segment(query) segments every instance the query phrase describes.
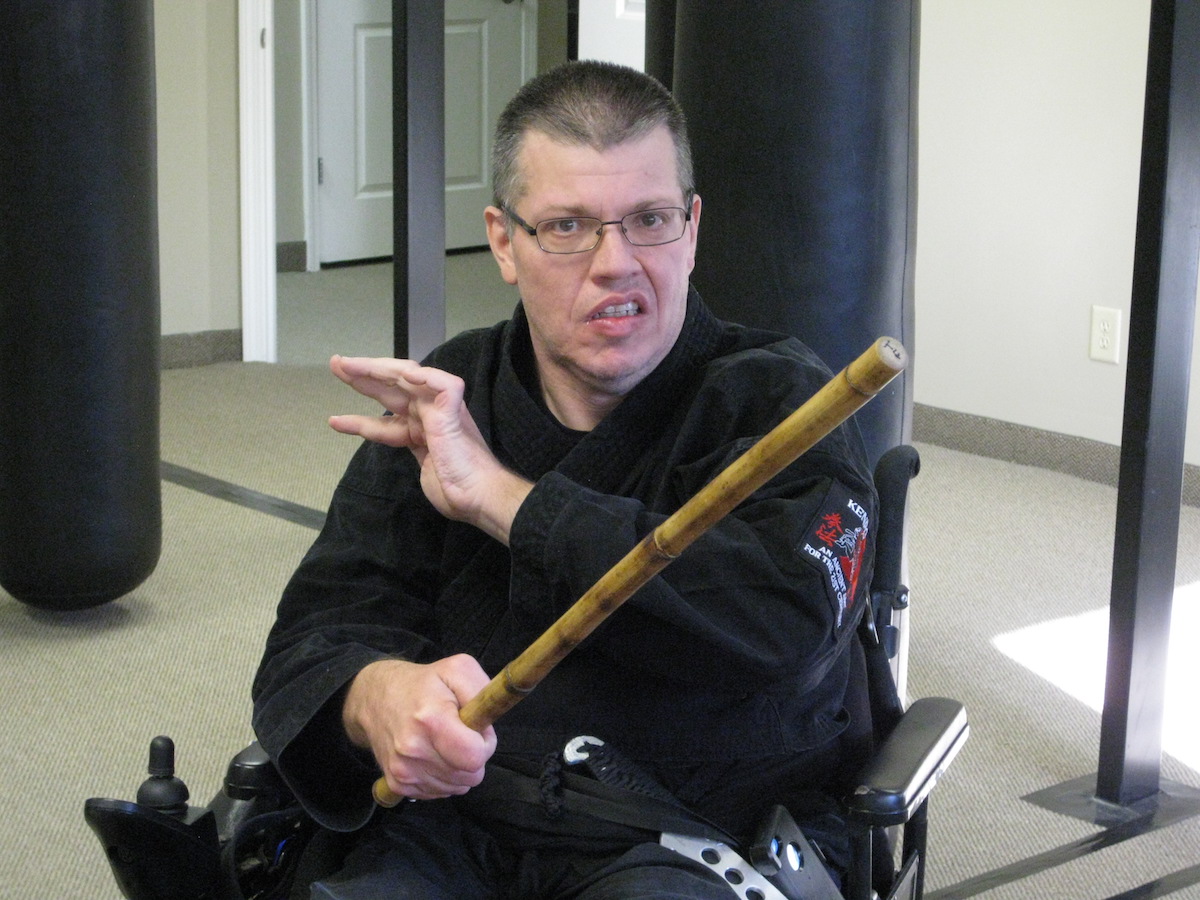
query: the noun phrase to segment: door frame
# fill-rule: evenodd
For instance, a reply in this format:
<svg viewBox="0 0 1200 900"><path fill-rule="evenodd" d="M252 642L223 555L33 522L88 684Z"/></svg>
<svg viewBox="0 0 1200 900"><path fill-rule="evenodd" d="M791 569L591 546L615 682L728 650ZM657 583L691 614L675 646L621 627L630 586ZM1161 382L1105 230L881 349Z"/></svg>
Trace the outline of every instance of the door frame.
<svg viewBox="0 0 1200 900"><path fill-rule="evenodd" d="M317 156L318 132L316 111L317 81L317 32L316 28L317 0L304 0L301 10L300 28L301 54L301 139L303 207L304 233L306 248L306 271L312 272L320 270L320 254L318 226L319 176Z"/></svg>
<svg viewBox="0 0 1200 900"><path fill-rule="evenodd" d="M274 33L273 20L274 0L238 0L240 251L242 357L244 361L276 362L277 358L276 276L274 118Z"/></svg>

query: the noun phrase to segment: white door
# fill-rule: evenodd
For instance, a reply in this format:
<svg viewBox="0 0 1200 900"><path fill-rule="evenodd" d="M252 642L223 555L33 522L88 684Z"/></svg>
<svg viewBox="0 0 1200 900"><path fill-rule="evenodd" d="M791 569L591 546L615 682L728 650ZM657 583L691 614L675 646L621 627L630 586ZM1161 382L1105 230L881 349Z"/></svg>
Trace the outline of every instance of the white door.
<svg viewBox="0 0 1200 900"><path fill-rule="evenodd" d="M321 264L393 255L391 0L319 0L317 7L317 139L319 164L317 198L317 239ZM453 249L486 244L481 212L491 199L489 159L492 127L501 108L533 71L536 55L536 3L495 0L445 0L446 248Z"/></svg>
<svg viewBox="0 0 1200 900"><path fill-rule="evenodd" d="M320 263L391 256L393 252L392 231L392 89L391 0L321 0L317 4L316 31L317 55L317 141L318 145L317 238Z"/></svg>
<svg viewBox="0 0 1200 900"><path fill-rule="evenodd" d="M490 161L492 134L498 114L528 77L534 74L536 23L536 5L526 2L507 3L502 0L445 0L446 249L485 245L486 239L482 211L492 200Z"/></svg>

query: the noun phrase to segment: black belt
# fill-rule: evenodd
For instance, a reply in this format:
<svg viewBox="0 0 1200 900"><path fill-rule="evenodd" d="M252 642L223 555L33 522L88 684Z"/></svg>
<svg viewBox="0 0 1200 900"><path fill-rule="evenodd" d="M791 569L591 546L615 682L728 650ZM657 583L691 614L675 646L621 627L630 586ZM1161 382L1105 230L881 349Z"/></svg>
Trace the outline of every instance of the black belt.
<svg viewBox="0 0 1200 900"><path fill-rule="evenodd" d="M556 832L573 822L581 827L581 836L589 837L603 822L651 834L654 841L664 831L729 842L734 839L725 831L686 807L666 790L607 746L591 738L572 741L568 748L586 739L584 755L564 766L558 753L541 764L513 756L489 762L484 781L463 798L474 816L495 821L509 821L521 828Z"/></svg>

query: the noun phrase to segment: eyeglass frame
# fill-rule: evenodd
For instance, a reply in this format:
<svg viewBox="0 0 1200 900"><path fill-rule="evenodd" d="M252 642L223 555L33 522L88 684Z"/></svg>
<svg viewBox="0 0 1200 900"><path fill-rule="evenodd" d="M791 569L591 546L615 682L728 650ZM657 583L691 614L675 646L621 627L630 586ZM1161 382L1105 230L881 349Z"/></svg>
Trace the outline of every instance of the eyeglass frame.
<svg viewBox="0 0 1200 900"><path fill-rule="evenodd" d="M679 241L686 232L686 223L692 220L692 201L695 192L689 192L685 207L654 207L633 211L616 220L605 221L593 216L561 216L540 220L532 225L522 218L506 205L500 205L500 210L530 236L534 238L540 250L553 255L572 255L580 253L590 252L598 247L603 236L605 226L614 224L619 225L622 236L633 247L647 247L662 246ZM662 210L678 210L684 213L684 227L678 236L669 240L652 244L637 244L632 241L623 222L627 217ZM543 246L538 235L538 228L544 223L572 219L591 219L599 223L594 244L584 249L567 251L550 250Z"/></svg>

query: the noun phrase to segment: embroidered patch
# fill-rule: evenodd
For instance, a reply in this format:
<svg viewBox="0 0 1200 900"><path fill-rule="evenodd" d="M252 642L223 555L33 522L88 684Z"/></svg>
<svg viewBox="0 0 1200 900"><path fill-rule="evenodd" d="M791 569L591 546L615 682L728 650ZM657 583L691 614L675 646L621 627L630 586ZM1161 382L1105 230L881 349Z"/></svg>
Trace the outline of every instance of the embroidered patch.
<svg viewBox="0 0 1200 900"><path fill-rule="evenodd" d="M803 544L804 552L819 562L825 571L827 587L837 604L837 628L841 628L845 615L855 604L870 525L868 511L836 483L830 491L821 510L812 522Z"/></svg>

